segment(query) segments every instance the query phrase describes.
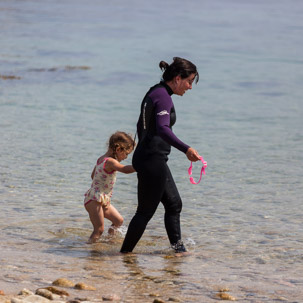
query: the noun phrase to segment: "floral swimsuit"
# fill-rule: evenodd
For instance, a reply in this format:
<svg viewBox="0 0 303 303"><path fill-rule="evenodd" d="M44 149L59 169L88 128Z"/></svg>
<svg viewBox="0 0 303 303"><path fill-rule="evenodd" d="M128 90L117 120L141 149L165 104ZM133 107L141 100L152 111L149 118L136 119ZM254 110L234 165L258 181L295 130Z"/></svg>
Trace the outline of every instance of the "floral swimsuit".
<svg viewBox="0 0 303 303"><path fill-rule="evenodd" d="M99 157L95 168L95 172L91 186L91 187L85 194L84 205L86 205L90 202L94 200L101 203L102 207L107 207L110 205L110 201L112 194L113 188L116 181L116 172L115 170L111 172L106 171L105 167L106 161L107 163L108 158L104 158L102 161Z"/></svg>

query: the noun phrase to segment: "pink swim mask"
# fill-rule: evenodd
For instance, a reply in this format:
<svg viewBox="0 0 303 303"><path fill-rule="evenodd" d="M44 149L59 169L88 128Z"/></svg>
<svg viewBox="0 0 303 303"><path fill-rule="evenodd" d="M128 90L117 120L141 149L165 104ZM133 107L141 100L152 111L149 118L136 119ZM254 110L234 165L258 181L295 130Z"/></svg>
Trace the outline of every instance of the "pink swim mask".
<svg viewBox="0 0 303 303"><path fill-rule="evenodd" d="M188 169L189 178L191 183L194 184L199 184L202 178L202 174L206 175L205 170L207 166L207 162L205 161L204 160L202 156L201 155L200 159L202 163L202 166L200 174L200 178L198 182L195 182L193 177L191 176L192 174L192 161L190 167Z"/></svg>

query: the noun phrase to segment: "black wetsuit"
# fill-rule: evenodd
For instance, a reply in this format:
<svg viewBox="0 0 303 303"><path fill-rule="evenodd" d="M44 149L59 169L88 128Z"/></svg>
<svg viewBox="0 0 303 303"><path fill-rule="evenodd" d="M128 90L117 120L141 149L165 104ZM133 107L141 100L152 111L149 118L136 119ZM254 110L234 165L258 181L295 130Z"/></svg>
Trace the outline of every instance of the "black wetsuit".
<svg viewBox="0 0 303 303"><path fill-rule="evenodd" d="M147 224L154 214L160 202L163 203L165 210L165 226L171 245L175 247L181 243L181 252L186 250L181 242L180 215L182 207L182 202L169 168L167 164L168 156L172 146L185 153L189 147L175 136L171 128L176 120L176 115L173 103L171 97L173 93L169 86L162 82L149 89L142 102L141 107L141 113L137 125L138 137L139 141L133 156L132 162L133 166L137 172L138 180L138 205L136 213L129 225L128 230L120 252L131 252L134 248L144 232Z"/></svg>

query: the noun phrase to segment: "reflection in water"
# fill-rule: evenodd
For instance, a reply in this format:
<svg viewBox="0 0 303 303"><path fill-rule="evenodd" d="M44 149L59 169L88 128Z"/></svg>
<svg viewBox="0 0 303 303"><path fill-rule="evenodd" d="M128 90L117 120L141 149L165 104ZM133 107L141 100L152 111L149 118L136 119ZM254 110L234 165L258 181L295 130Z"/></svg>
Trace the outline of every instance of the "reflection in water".
<svg viewBox="0 0 303 303"><path fill-rule="evenodd" d="M172 300L184 302L197 302L197 298L201 296L201 287L194 283L190 282L189 278L190 274L182 271L182 265L188 261L190 257L176 257L173 255L162 254L139 255L131 254L123 257L124 266L128 269L129 283L128 293L138 300L143 294L147 297L159 297L165 300Z"/></svg>

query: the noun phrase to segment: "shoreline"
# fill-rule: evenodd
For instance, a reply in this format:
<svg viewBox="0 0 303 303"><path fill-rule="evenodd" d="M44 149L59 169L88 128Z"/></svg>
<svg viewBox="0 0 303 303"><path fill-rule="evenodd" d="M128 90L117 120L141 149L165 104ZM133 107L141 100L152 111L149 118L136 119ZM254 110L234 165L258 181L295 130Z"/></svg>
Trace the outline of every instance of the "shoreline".
<svg viewBox="0 0 303 303"><path fill-rule="evenodd" d="M78 283L73 286L69 283L73 283L66 279L59 279L55 281L54 280L53 285L55 285L57 281L61 280L62 285L54 286L50 286L42 288L39 288L34 292L24 288L16 294L6 294L0 289L0 303L29 303L33 302L38 303L46 303L51 302L56 303L75 302L92 302L115 301L119 301L122 299L116 294L103 295L98 298L97 296L86 296L86 292L82 297L81 294L75 295L67 291L70 285L70 290L74 289L79 290L90 291L94 291L97 289L91 286L84 283Z"/></svg>

